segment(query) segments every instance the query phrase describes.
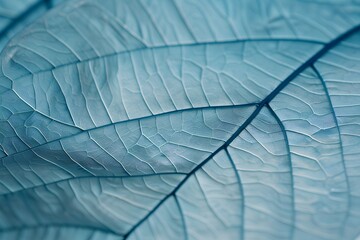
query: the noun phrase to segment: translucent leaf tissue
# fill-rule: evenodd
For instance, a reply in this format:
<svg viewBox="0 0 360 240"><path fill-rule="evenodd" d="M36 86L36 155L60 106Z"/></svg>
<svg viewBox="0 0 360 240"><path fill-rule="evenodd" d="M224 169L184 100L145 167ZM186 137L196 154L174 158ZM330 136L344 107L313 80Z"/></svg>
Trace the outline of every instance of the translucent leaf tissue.
<svg viewBox="0 0 360 240"><path fill-rule="evenodd" d="M9 240L104 240L234 240L351 240L360 238L360 1L242 0L0 0L0 239Z"/></svg>

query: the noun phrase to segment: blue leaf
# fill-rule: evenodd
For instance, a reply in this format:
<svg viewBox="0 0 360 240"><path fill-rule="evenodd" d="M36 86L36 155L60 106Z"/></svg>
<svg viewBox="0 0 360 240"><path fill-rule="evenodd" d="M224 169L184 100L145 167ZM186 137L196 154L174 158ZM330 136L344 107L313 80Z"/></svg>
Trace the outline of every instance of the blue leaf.
<svg viewBox="0 0 360 240"><path fill-rule="evenodd" d="M358 147L360 140L360 5L349 1L324 2L320 1L207 1L83 0L60 5L22 31L11 40L0 56L0 206L0 238L7 239L311 239L353 239L360 234L360 151Z"/></svg>

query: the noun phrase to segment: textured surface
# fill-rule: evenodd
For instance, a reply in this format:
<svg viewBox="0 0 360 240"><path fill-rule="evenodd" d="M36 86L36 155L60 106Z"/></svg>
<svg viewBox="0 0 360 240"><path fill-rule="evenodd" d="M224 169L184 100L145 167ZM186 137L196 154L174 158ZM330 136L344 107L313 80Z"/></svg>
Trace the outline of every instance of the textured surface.
<svg viewBox="0 0 360 240"><path fill-rule="evenodd" d="M66 0L0 0L0 52L11 38L36 19L41 16L50 9L54 6L61 2Z"/></svg>
<svg viewBox="0 0 360 240"><path fill-rule="evenodd" d="M11 40L0 56L0 206L0 239L123 239L355 239L360 233L360 55L360 5L352 1L186 1L114 1L87 0L68 2L55 8Z"/></svg>

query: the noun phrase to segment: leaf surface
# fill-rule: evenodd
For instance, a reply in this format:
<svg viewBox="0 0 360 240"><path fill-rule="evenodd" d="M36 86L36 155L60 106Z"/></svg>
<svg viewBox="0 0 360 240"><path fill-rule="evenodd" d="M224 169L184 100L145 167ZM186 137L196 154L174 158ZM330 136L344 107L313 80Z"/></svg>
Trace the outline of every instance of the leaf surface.
<svg viewBox="0 0 360 240"><path fill-rule="evenodd" d="M360 6L350 1L321 2L289 1L115 1L83 0L60 5L13 38L1 54L0 89L0 205L6 207L0 209L0 237L6 239L67 239L70 235L80 239L226 239L353 239L359 235L360 199L359 157L360 127L359 39Z"/></svg>
<svg viewBox="0 0 360 240"><path fill-rule="evenodd" d="M8 41L12 39L16 33L20 32L23 29L36 19L41 16L54 6L63 1L61 0L1 0L0 3L0 51L4 48Z"/></svg>

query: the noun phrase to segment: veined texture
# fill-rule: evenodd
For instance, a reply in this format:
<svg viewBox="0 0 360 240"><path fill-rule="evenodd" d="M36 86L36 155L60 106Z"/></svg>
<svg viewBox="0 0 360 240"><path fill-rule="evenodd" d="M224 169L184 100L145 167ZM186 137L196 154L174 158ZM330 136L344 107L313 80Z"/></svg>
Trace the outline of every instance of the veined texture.
<svg viewBox="0 0 360 240"><path fill-rule="evenodd" d="M7 239L194 239L355 239L360 233L360 62L360 4L353 1L278 1L228 0L224 1L192 0L179 1L113 0L72 0L57 6L11 39L0 55L0 239Z"/></svg>

